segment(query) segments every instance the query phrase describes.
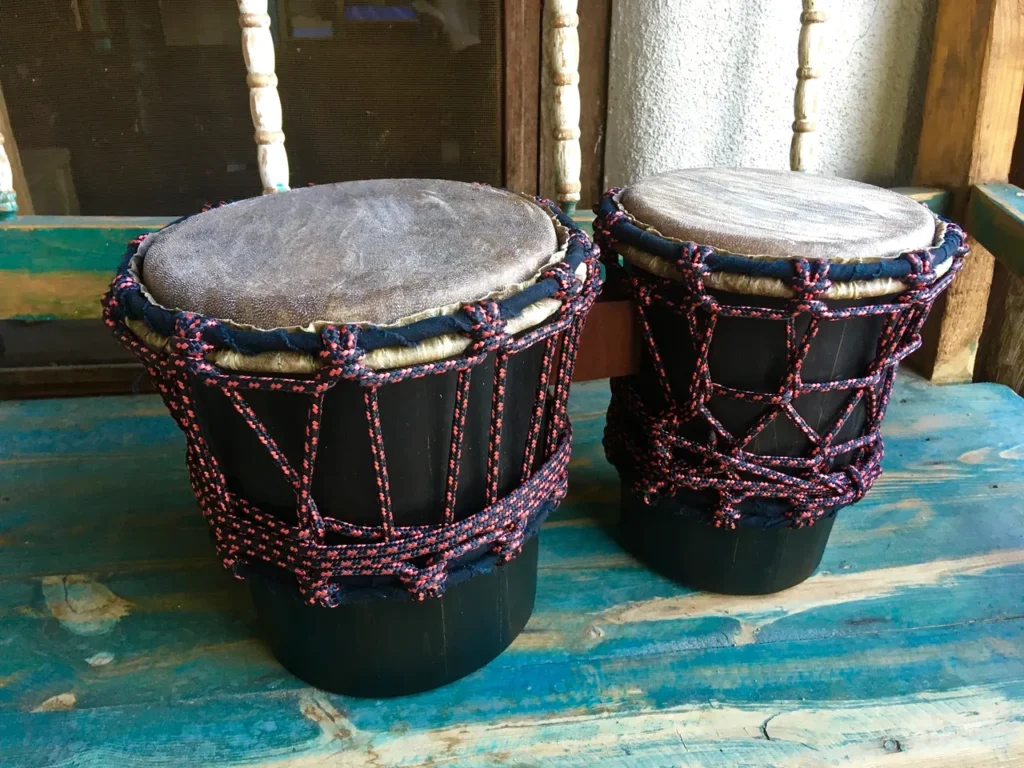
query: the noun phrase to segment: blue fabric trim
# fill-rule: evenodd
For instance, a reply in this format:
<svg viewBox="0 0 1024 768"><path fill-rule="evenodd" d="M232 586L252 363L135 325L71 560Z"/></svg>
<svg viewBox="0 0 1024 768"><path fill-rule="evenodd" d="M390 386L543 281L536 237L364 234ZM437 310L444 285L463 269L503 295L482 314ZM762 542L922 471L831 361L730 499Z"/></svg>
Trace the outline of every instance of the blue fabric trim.
<svg viewBox="0 0 1024 768"><path fill-rule="evenodd" d="M796 259L760 259L712 251L704 261L711 272L746 275L790 281L797 275ZM905 254L894 258L875 262L853 263L829 262L828 279L833 282L869 281L886 278L901 279L913 274L914 268ZM652 234L621 217L610 228L609 232L613 240L631 246L675 264L682 255L684 245ZM951 259L963 244L960 238L948 235L939 246L922 250L932 255L932 265L936 267ZM621 212L612 193L608 192L594 209L600 219ZM938 217L942 222L948 220Z"/></svg>
<svg viewBox="0 0 1024 768"><path fill-rule="evenodd" d="M231 350L246 355L253 355L265 352L291 351L311 355L317 355L324 347L320 333L304 331L270 330L245 330L219 323L204 332L204 338L218 348ZM448 334L468 334L471 327L471 321L463 312L424 319L400 328L382 328L371 325L361 331L358 345L367 352L386 347L414 346L428 339ZM153 331L168 337L174 334L175 322L186 313L171 310L151 302L141 290L133 290L120 297L126 317L142 322ZM540 300L554 296L561 288L555 278L546 278L499 302L501 318L505 320L518 316L524 309ZM537 199L570 233L564 263L574 272L591 252L591 242L572 220L548 200ZM129 274L130 263L137 253L139 245L137 241L128 247L118 271L118 277ZM171 223L168 228L191 217L186 216Z"/></svg>

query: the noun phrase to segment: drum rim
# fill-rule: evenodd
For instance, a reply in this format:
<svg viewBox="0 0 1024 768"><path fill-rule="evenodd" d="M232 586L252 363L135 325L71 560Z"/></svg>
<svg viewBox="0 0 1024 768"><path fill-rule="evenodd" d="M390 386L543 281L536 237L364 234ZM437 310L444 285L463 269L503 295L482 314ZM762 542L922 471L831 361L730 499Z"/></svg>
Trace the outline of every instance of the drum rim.
<svg viewBox="0 0 1024 768"><path fill-rule="evenodd" d="M551 218L561 248L527 281L494 292L474 302L467 302L425 310L388 324L319 321L303 327L259 328L226 319L212 318L157 303L147 289L141 279L140 246L153 232L145 233L130 242L103 303L114 303L131 331L145 344L153 349L165 348L180 323L198 320L213 320L205 335L214 348L207 357L221 368L237 371L311 373L321 368L319 354L323 347L322 331L329 327L360 327L360 346L366 353L364 364L371 369L382 370L433 362L456 356L468 347L471 321L463 310L482 301L495 301L510 333L518 333L540 325L565 306L565 291L585 290L588 258L597 254L590 238L549 199L512 193L537 205ZM172 226L197 214L189 214L166 226Z"/></svg>
<svg viewBox="0 0 1024 768"><path fill-rule="evenodd" d="M709 246L666 236L632 216L621 203L622 188L611 188L596 207L595 235L599 232L611 240L610 248L632 264L656 276L679 281L682 277L675 264L685 248L696 247L706 251L705 262L707 269L704 279L707 287L737 294L790 298L795 294L790 286L798 263L824 261L829 265L828 276L831 286L822 295L825 299L843 300L886 296L901 293L906 289L906 278L917 273L925 262L937 281L950 269L955 254L963 244L962 232L944 218L933 214L936 221L936 235L930 248L906 251L894 257L842 262L798 257L762 256L732 253Z"/></svg>

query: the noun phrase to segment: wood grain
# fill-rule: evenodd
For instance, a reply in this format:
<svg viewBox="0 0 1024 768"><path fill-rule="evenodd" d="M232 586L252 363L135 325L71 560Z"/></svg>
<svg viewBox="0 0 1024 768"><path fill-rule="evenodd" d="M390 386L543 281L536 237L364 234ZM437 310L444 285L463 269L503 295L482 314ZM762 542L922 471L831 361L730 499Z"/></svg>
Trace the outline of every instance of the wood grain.
<svg viewBox="0 0 1024 768"><path fill-rule="evenodd" d="M689 592L646 571L615 544L618 481L599 444L609 395L605 381L574 387L571 406L575 437L569 496L542 530L539 590L534 616L512 648L481 671L437 691L389 701L347 699L313 690L281 670L254 631L247 590L216 564L205 525L188 488L180 434L156 397L118 397L0 403L0 543L0 613L5 627L0 658L0 752L10 768L49 765L357 766L829 765L902 763L924 766L1017 764L1024 760L1024 605L1024 401L996 385L938 387L901 375L886 423L886 472L863 502L841 514L818 574L796 589L761 598L720 598Z"/></svg>
<svg viewBox="0 0 1024 768"><path fill-rule="evenodd" d="M605 299L595 303L589 315L580 339L580 348L574 368L574 381L580 382L632 374L637 370L641 348L639 322L632 302L624 299L616 300Z"/></svg>
<svg viewBox="0 0 1024 768"><path fill-rule="evenodd" d="M1024 0L981 0L967 4L958 0L940 0L914 182L948 188L954 193L953 218L962 222L971 184L1005 181L1008 175L1020 111L1021 92L1024 85ZM914 365L936 382L971 380L992 278L993 260L985 249L972 242L972 254L958 278L936 306L926 327L922 349L912 358Z"/></svg>
<svg viewBox="0 0 1024 768"><path fill-rule="evenodd" d="M504 122L505 134L505 188L526 194L538 194L538 145L541 69L541 4L527 0L508 0L504 5L504 44L505 78Z"/></svg>
<svg viewBox="0 0 1024 768"><path fill-rule="evenodd" d="M1008 386L1020 394L1024 394L1024 277L1006 265L998 262L995 266L993 286L988 309L990 315L986 320L978 363L979 378Z"/></svg>
<svg viewBox="0 0 1024 768"><path fill-rule="evenodd" d="M802 0L801 27L798 46L797 84L794 96L794 113L793 134L790 151L790 169L794 171L814 171L817 166L818 143L816 134L822 87L821 80L826 69L827 35L826 23L829 19L829 0Z"/></svg>

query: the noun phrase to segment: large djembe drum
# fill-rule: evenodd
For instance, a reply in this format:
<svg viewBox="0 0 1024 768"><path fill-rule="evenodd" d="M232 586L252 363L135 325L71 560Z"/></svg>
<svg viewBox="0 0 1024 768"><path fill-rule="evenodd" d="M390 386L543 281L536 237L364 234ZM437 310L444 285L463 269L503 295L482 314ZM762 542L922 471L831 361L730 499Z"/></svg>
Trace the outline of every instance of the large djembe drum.
<svg viewBox="0 0 1024 768"><path fill-rule="evenodd" d="M106 322L141 359L186 438L190 481L223 564L249 581L259 621L277 658L295 674L322 688L356 695L385 696L425 690L470 673L500 653L526 625L535 597L538 526L565 493L570 434L566 403L581 326L599 285L596 257L589 239L549 203L486 187L446 181L384 180L324 185L216 207L133 242L105 300Z"/></svg>
<svg viewBox="0 0 1024 768"><path fill-rule="evenodd" d="M880 429L898 363L919 346L921 329L932 303L954 277L967 250L963 232L903 195L856 182L789 172L728 169L694 169L669 172L611 192L599 203L595 232L613 274L618 273L636 308L644 342L639 372L613 380L604 447L623 480L623 536L627 545L655 569L691 587L726 593L768 593L789 587L808 577L819 564L837 511L861 499L881 472L883 447Z"/></svg>

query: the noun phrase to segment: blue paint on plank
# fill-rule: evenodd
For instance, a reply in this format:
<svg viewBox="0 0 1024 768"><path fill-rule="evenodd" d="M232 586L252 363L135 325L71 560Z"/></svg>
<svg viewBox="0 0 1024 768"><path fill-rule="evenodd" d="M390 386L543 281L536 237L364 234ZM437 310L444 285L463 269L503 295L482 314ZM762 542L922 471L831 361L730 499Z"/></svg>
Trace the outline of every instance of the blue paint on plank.
<svg viewBox="0 0 1024 768"><path fill-rule="evenodd" d="M737 706L752 711L751 733L758 734L758 706L806 700L857 709L886 699L979 689L1008 700L1007 712L1023 712L1024 646L1024 402L1004 388L990 385L938 388L901 376L887 422L886 475L862 504L841 514L819 574L835 581L836 602L797 589L773 598L781 608L745 603L729 614L715 612L716 600L656 621L644 609L703 598L645 571L614 542L618 483L599 446L608 384L599 381L575 388L572 403L576 438L569 496L542 534L540 583L535 614L522 637L490 666L444 689L392 702L360 701L315 693L280 669L255 635L246 588L220 569L186 483L180 435L155 397L121 397L0 404L0 545L0 618L4 623L0 661L0 749L12 765L106 765L114 755L127 764L172 752L191 764L258 763L300 755L329 754L340 746L388 748L433 728L482 728L459 765L495 765L502 737L485 730L488 724L594 716L573 733L597 733L602 712L638 720L671 707ZM44 575L88 573L131 607L104 636L76 636L52 616L40 585ZM590 755L585 740L558 764L614 759L597 740ZM676 744L638 737L631 749L663 762ZM799 744L750 742L763 762L780 761ZM45 700L69 692L75 695L74 711L27 714ZM862 586L887 568L903 569L899 587ZM340 725L310 706L311 697L340 714ZM87 659L109 653L110 662L96 667ZM562 726L551 726L547 738L557 743ZM413 751L408 760L431 758Z"/></svg>

